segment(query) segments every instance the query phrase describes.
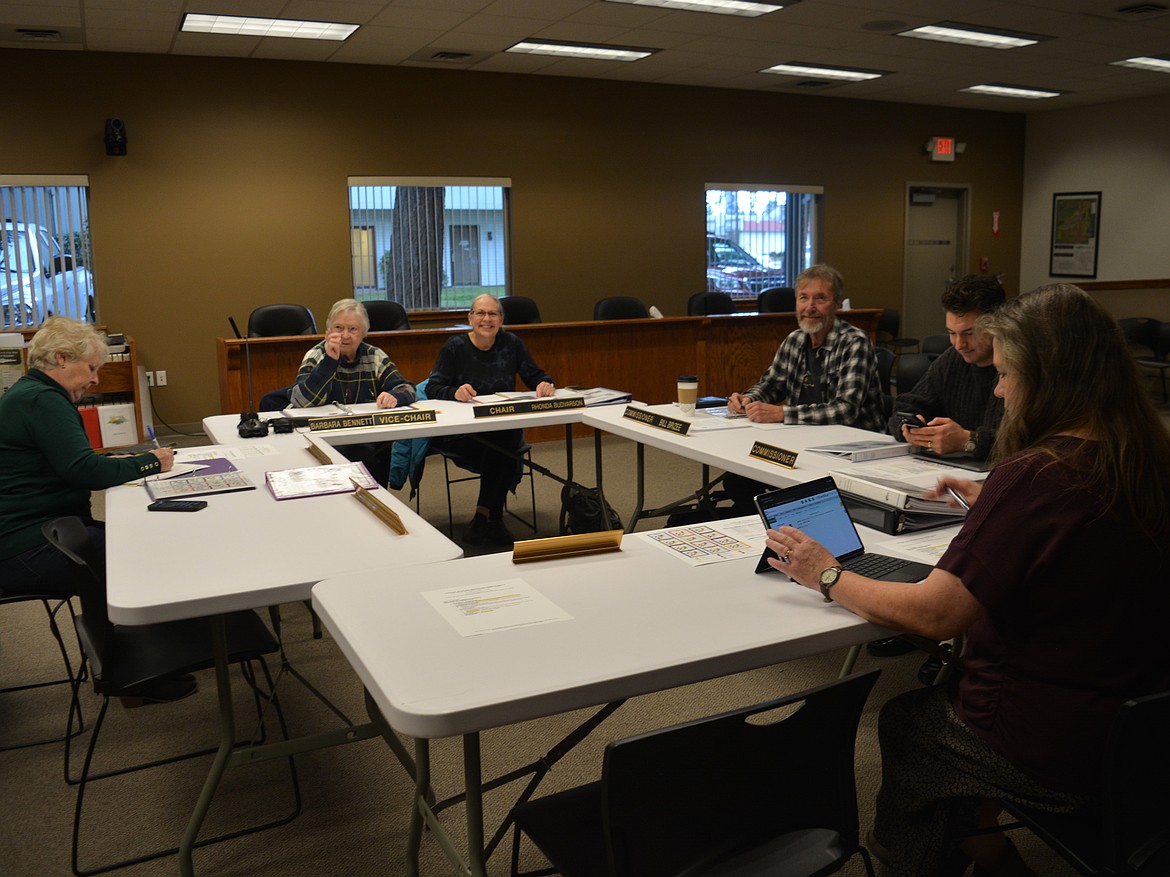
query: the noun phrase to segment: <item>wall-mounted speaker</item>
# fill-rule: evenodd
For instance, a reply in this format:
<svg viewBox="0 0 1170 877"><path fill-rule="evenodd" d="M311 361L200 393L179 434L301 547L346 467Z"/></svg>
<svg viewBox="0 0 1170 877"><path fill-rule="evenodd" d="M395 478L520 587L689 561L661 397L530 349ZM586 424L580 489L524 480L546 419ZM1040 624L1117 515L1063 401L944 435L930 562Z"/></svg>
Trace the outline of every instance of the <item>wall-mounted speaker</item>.
<svg viewBox="0 0 1170 877"><path fill-rule="evenodd" d="M127 135L125 123L121 118L110 118L105 121L105 138L106 154L112 156L127 156Z"/></svg>

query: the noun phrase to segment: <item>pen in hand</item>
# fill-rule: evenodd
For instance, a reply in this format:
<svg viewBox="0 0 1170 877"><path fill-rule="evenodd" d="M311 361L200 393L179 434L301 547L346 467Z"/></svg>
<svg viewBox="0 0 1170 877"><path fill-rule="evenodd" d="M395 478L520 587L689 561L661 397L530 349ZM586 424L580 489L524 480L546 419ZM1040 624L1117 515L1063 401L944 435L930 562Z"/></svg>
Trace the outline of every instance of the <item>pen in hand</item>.
<svg viewBox="0 0 1170 877"><path fill-rule="evenodd" d="M946 492L965 510L970 510L970 504L953 488L947 485Z"/></svg>
<svg viewBox="0 0 1170 877"><path fill-rule="evenodd" d="M147 425L146 429L156 449L161 447L159 442L151 425Z"/></svg>

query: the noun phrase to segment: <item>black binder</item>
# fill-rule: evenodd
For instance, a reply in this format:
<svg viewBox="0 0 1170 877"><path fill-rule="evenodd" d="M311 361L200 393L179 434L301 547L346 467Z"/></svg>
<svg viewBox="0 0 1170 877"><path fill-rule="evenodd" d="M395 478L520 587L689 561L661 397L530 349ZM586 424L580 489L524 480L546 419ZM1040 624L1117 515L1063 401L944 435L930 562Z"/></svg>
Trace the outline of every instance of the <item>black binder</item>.
<svg viewBox="0 0 1170 877"><path fill-rule="evenodd" d="M888 534L895 535L948 526L962 522L963 518L953 515L916 512L909 512L843 491L841 496L851 519L856 523Z"/></svg>

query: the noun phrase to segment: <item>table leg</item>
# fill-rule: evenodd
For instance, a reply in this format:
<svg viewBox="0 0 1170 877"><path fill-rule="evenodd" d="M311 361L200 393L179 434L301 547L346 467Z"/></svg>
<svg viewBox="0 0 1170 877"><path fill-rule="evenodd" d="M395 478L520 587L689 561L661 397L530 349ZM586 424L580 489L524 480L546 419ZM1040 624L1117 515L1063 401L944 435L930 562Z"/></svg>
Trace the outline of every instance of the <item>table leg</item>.
<svg viewBox="0 0 1170 877"><path fill-rule="evenodd" d="M424 814L429 807L426 801L426 796L430 786L429 740L422 738L415 738L415 801L412 809L408 831L406 857L407 873L408 877L419 877L419 859L422 834L424 826Z"/></svg>
<svg viewBox="0 0 1170 877"><path fill-rule="evenodd" d="M215 672L220 715L220 744L181 842L178 853L180 877L194 877L192 854L202 824L234 748L235 726L230 682L226 636L226 622L223 615L210 618L211 634L215 660Z"/></svg>
<svg viewBox="0 0 1170 877"><path fill-rule="evenodd" d="M480 746L480 737L478 733L468 733L463 737L464 755L464 777L466 797L465 806L467 833L469 875L473 877L487 877L484 841L483 794Z"/></svg>

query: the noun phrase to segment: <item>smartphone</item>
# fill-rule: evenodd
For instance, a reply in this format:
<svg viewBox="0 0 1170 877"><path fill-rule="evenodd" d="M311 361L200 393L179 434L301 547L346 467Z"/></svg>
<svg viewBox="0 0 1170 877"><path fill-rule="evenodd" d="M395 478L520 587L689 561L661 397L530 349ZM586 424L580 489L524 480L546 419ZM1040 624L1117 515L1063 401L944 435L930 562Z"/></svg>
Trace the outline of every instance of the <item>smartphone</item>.
<svg viewBox="0 0 1170 877"><path fill-rule="evenodd" d="M166 499L152 502L147 507L149 511L195 512L203 509L207 507L207 502L200 500L188 500Z"/></svg>
<svg viewBox="0 0 1170 877"><path fill-rule="evenodd" d="M901 423L910 429L914 429L919 428L925 425L919 417L918 415L910 414L900 414L899 417Z"/></svg>

